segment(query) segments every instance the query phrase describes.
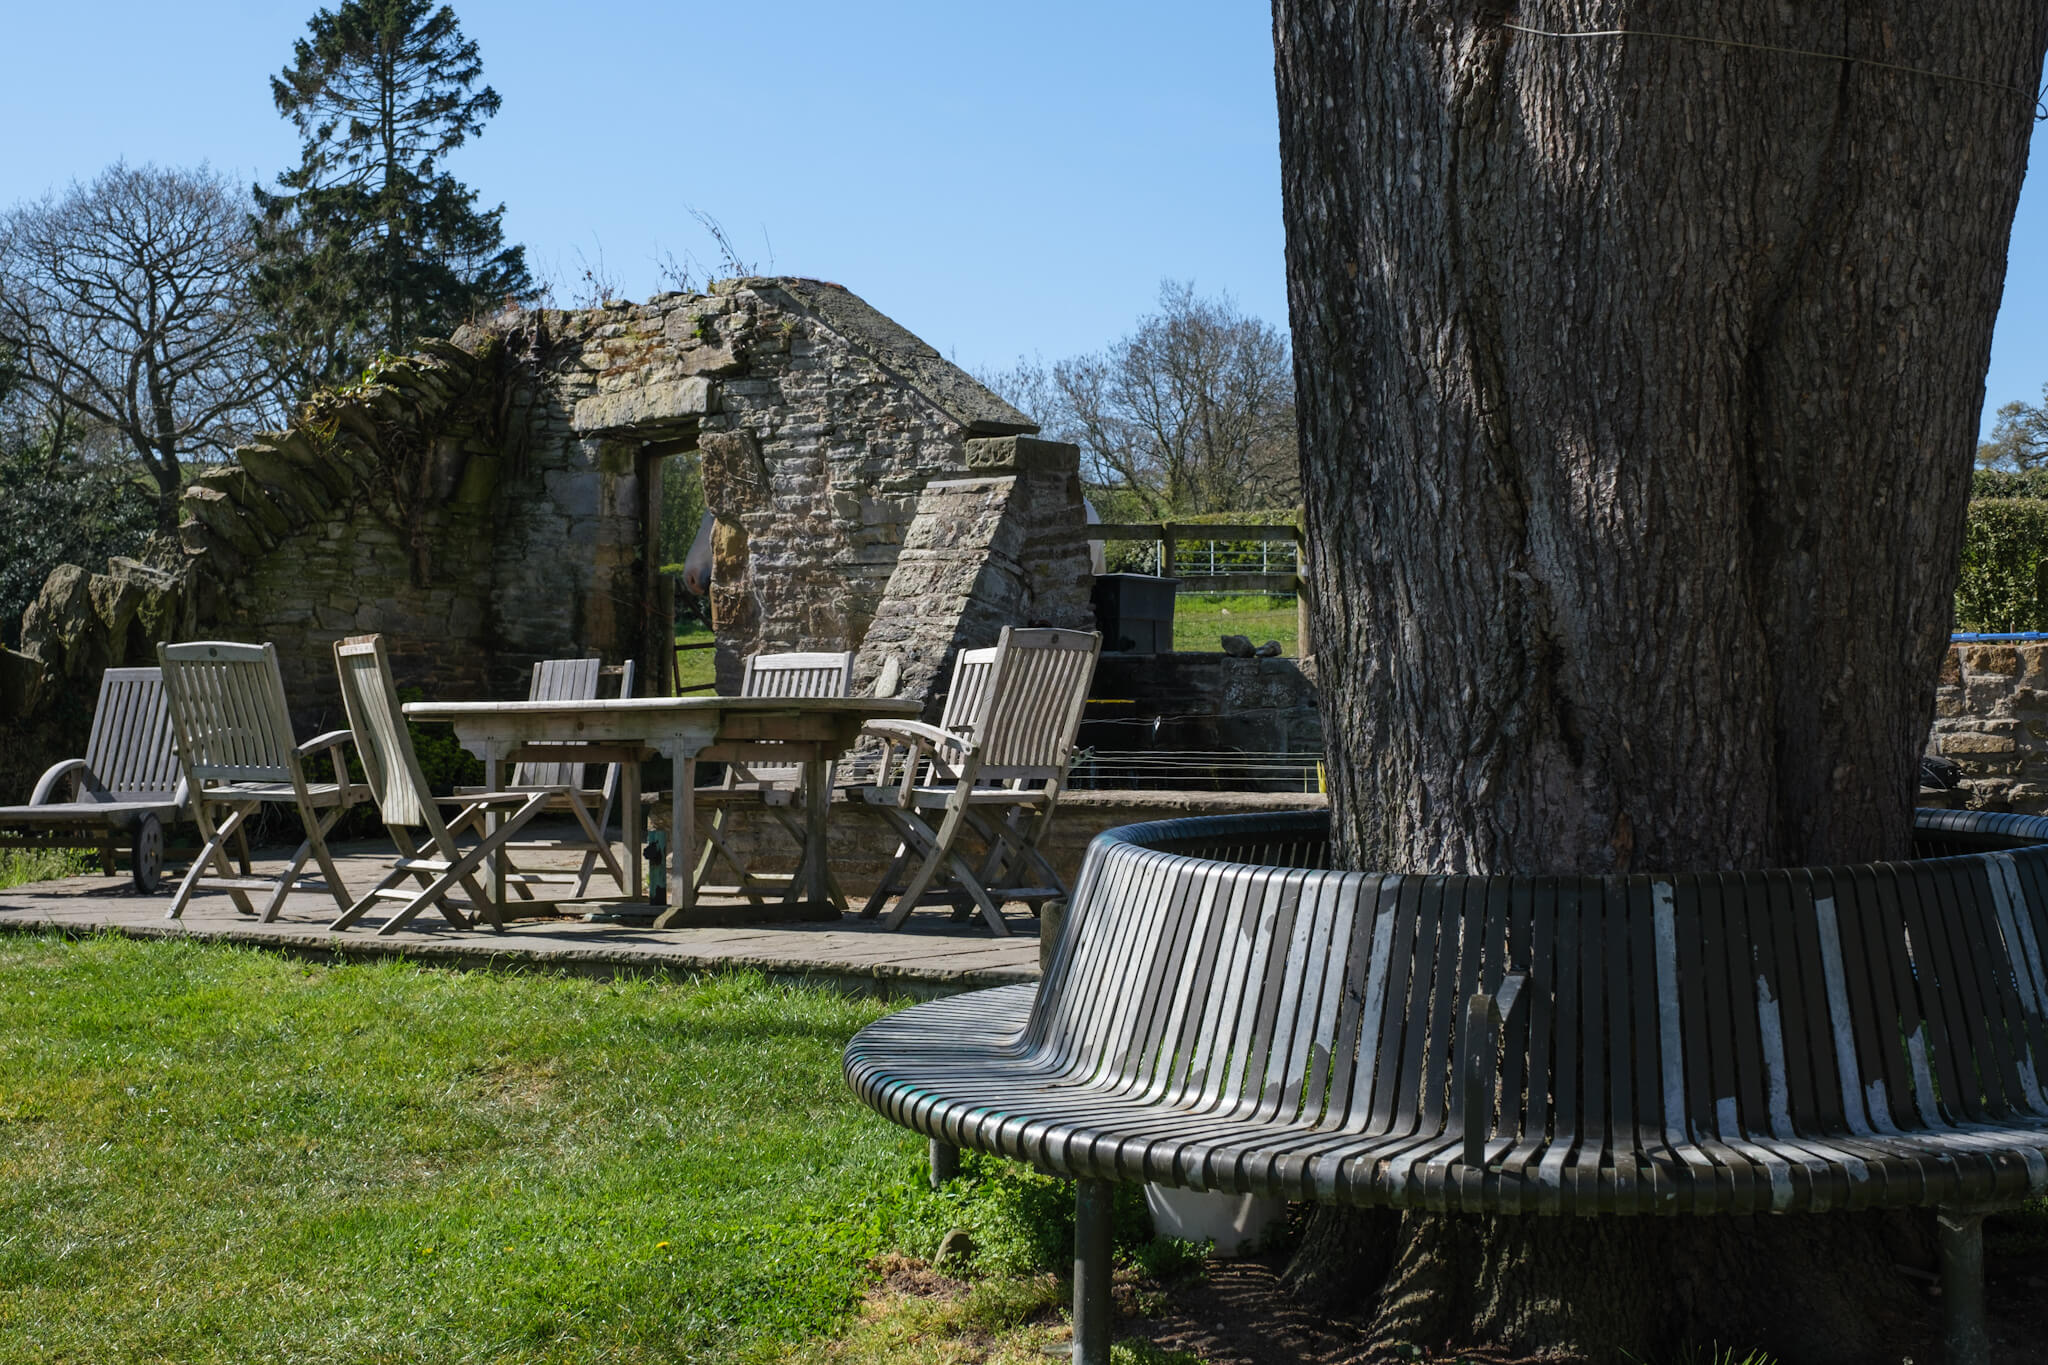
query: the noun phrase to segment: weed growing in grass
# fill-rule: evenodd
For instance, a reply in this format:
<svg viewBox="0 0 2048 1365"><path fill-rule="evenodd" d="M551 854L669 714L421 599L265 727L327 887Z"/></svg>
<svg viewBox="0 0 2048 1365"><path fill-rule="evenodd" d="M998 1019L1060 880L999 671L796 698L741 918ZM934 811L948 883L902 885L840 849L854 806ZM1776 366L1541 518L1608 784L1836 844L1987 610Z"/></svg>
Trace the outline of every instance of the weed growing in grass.
<svg viewBox="0 0 2048 1365"><path fill-rule="evenodd" d="M0 849L0 889L85 874L98 869L97 855L90 850L76 849Z"/></svg>
<svg viewBox="0 0 2048 1365"><path fill-rule="evenodd" d="M961 1175L940 1190L917 1197L901 1211L895 1233L899 1246L929 1260L947 1230L966 1227L975 1243L971 1272L985 1276L1014 1276L1071 1269L1074 1246L1073 1185L1010 1161L974 1152L961 1153ZM1115 1188L1112 1210L1112 1248L1116 1257L1159 1279L1182 1274L1200 1265L1207 1247L1154 1236L1142 1186L1122 1181Z"/></svg>

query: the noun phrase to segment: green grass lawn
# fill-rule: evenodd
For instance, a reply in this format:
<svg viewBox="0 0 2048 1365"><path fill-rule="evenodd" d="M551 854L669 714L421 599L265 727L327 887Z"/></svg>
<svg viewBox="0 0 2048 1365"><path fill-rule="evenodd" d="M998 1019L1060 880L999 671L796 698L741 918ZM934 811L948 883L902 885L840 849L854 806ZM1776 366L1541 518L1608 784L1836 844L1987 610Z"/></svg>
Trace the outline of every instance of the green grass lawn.
<svg viewBox="0 0 2048 1365"><path fill-rule="evenodd" d="M600 982L545 973L456 972L402 964L312 965L251 948L103 936L85 940L0 936L0 1362L700 1362L1033 1359L1064 1334L1056 1308L1067 1292L1048 1271L1072 1264L1071 1189L1021 1166L968 1154L963 1177L936 1194L925 1187L924 1141L860 1107L840 1076L844 1041L889 1005L735 974L692 981ZM974 1294L945 1310L894 1300L852 1316L883 1252L927 1256L952 1226L974 1234ZM1119 1190L1117 1245L1147 1274L1188 1274L1199 1253L1183 1244L1151 1241L1139 1186ZM1166 1360L1136 1343L1118 1359Z"/></svg>
<svg viewBox="0 0 2048 1365"><path fill-rule="evenodd" d="M741 1361L780 1358L784 1344L834 1331L920 1184L922 1142L858 1106L840 1078L840 1048L882 1005L735 976L696 982L602 983L543 974L457 973L396 964L313 966L255 951L108 937L73 943L37 938L0 938L0 1361Z"/></svg>
<svg viewBox="0 0 2048 1365"><path fill-rule="evenodd" d="M679 688L688 689L694 685L714 683L715 651L705 649L684 651L676 654ZM676 644L695 643L709 643L714 637L710 628L693 618L683 617L678 620L675 631Z"/></svg>
<svg viewBox="0 0 2048 1365"><path fill-rule="evenodd" d="M1174 646L1177 651L1218 651L1223 634L1247 635L1255 646L1278 639L1285 657L1299 657L1299 648L1296 600L1293 596L1182 594L1175 599Z"/></svg>

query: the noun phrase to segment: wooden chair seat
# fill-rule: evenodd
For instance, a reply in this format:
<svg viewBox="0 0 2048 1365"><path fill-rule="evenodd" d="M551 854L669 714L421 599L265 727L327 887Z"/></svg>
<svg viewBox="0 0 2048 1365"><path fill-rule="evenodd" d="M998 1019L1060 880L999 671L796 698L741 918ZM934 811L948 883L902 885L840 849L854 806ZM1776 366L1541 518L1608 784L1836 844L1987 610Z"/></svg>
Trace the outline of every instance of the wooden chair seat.
<svg viewBox="0 0 2048 1365"><path fill-rule="evenodd" d="M299 794L289 782L237 782L216 784L209 788L209 792L222 799L245 799L267 801L293 801ZM317 808L332 806L346 800L352 804L362 799L362 788L354 783L346 787L335 783L306 782L301 790L306 803Z"/></svg>
<svg viewBox="0 0 2048 1365"><path fill-rule="evenodd" d="M1328 834L1322 813L1161 822L1109 832L1092 845L1043 985L969 994L904 1010L864 1029L846 1049L847 1077L864 1101L942 1147L993 1151L1084 1182L1143 1180L1207 1190L1443 1212L1552 1215L1753 1214L1935 1205L1943 1218L1944 1274L1953 1303L1981 1301L1970 1251L1981 1214L2048 1191L2048 820L1922 811L1919 862L1742 873L1600 878L1394 876L1324 870Z"/></svg>

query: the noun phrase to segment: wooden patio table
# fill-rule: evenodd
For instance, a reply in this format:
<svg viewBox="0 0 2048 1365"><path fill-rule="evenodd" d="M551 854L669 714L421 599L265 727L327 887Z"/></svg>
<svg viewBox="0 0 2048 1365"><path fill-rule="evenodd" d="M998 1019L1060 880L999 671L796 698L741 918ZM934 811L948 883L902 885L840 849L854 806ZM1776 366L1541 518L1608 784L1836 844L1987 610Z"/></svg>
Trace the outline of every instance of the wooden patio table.
<svg viewBox="0 0 2048 1365"><path fill-rule="evenodd" d="M700 761L802 762L805 768L805 846L800 871L808 909L830 904L826 875L826 821L831 795L825 775L829 764L853 745L864 722L876 718L915 719L924 709L917 700L862 698L747 698L689 696L556 701L418 702L403 707L410 720L452 723L459 744L484 762L487 786L497 789L507 762L620 762L631 899L641 898L641 760L657 755L671 760L673 785L668 906L654 921L658 929L686 923L695 905L693 872L695 766ZM503 903L502 871L494 867L492 895Z"/></svg>

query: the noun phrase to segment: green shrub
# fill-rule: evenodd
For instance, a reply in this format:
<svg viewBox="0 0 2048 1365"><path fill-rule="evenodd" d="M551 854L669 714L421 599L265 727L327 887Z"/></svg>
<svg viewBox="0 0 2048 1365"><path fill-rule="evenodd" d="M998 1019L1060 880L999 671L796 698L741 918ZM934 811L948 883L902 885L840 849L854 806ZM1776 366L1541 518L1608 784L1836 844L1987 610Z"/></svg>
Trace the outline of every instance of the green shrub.
<svg viewBox="0 0 2048 1365"><path fill-rule="evenodd" d="M2048 468L2022 471L1998 470L1978 470L1973 477L1971 499L2012 499L2017 498L2048 499Z"/></svg>
<svg viewBox="0 0 2048 1365"><path fill-rule="evenodd" d="M2048 629L2048 573L2044 573L2044 561L2048 561L2048 499L2033 497L1980 498L1970 503L1956 601L1956 627L1963 631L2009 632Z"/></svg>

